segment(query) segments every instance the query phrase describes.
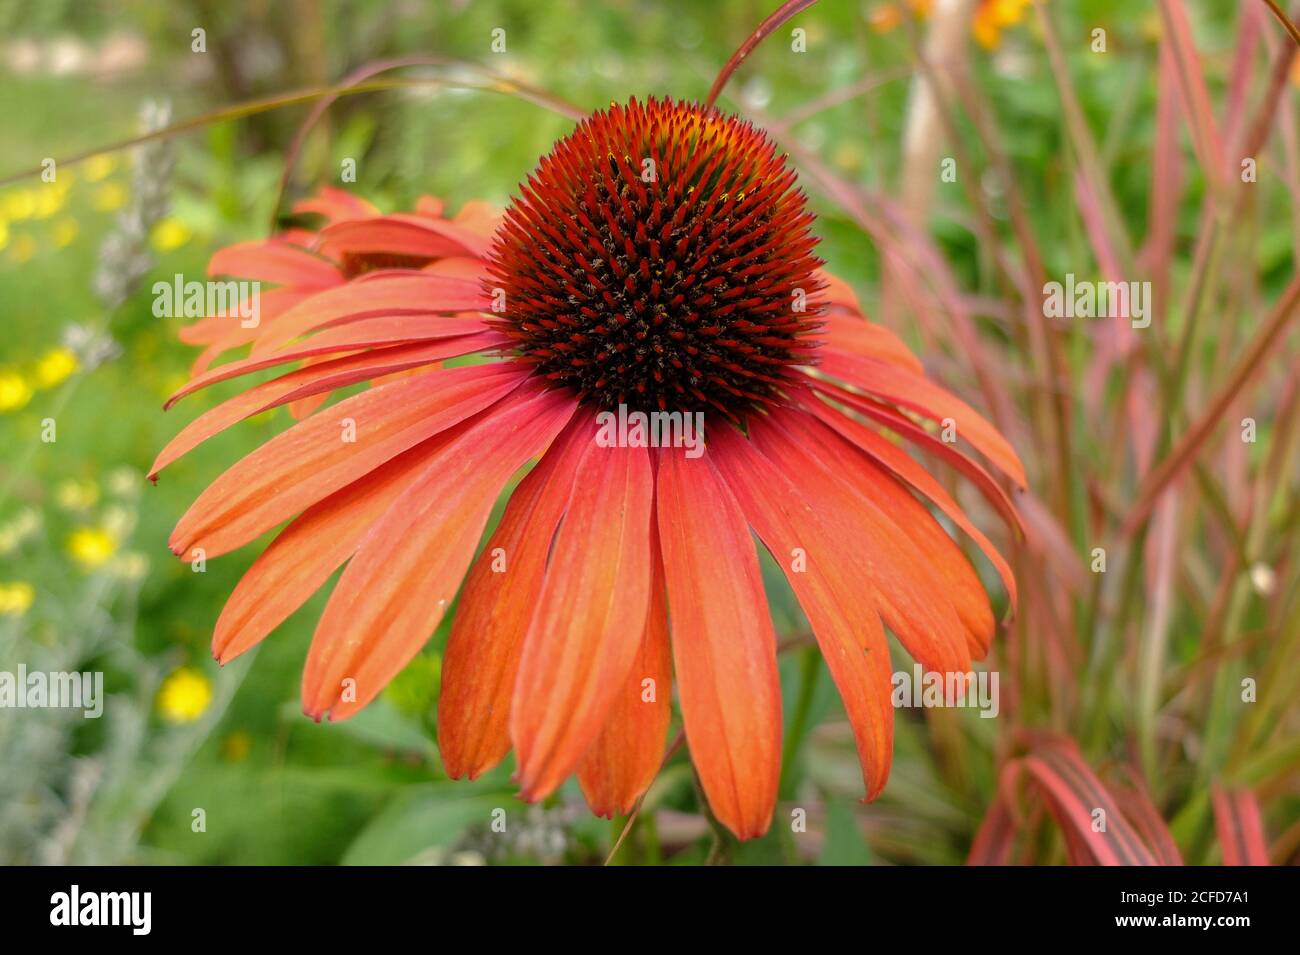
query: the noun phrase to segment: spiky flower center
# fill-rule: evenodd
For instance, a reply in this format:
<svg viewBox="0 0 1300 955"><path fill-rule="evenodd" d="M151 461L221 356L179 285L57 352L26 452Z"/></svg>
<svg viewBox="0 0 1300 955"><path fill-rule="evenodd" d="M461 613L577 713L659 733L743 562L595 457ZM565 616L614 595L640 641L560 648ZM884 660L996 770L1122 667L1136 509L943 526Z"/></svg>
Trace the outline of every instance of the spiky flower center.
<svg viewBox="0 0 1300 955"><path fill-rule="evenodd" d="M808 363L817 327L815 239L803 194L794 188L795 175L767 137L750 124L702 106L651 99L595 113L544 157L507 213L489 254L490 290L501 309L494 323L517 343L519 360L534 364L536 373L603 409L625 404L633 410L720 411L733 420L776 399L790 365Z"/></svg>

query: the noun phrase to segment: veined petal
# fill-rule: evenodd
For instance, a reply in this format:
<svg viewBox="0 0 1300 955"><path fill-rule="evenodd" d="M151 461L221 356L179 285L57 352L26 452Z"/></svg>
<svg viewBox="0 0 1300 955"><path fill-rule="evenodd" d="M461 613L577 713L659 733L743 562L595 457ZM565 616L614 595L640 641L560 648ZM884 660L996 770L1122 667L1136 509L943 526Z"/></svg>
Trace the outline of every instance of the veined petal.
<svg viewBox="0 0 1300 955"><path fill-rule="evenodd" d="M272 367L318 356L440 339L462 339L453 347L482 343L482 348L509 342L505 337L489 329L476 317L390 316L361 320L346 326L317 333L286 348L223 364L192 379L168 398L164 405L166 410L183 398L215 383ZM472 347L459 354L468 354L481 348Z"/></svg>
<svg viewBox="0 0 1300 955"><path fill-rule="evenodd" d="M581 758L577 773L581 788L593 813L607 818L629 813L654 779L663 760L665 739L671 716L671 690L672 672L662 563L657 542L657 528L651 528L653 573L649 610L637 657L605 716L603 729Z"/></svg>
<svg viewBox="0 0 1300 955"><path fill-rule="evenodd" d="M242 545L422 441L485 408L519 386L524 373L502 362L433 372L367 390L291 427L232 466L207 488L182 517L168 543L175 554L186 555L199 546L210 559ZM345 440L351 428L356 441Z"/></svg>
<svg viewBox="0 0 1300 955"><path fill-rule="evenodd" d="M444 446L374 525L345 570L326 607L312 643L303 676L303 711L316 718L345 719L370 702L417 652L435 630L460 585L496 499L511 475L530 459L542 453L575 412L572 396L528 383Z"/></svg>
<svg viewBox="0 0 1300 955"><path fill-rule="evenodd" d="M231 276L240 279L260 281L306 289L330 287L341 284L344 277L332 263L283 241L270 240L244 242L223 248L214 253L209 262L208 271L209 276Z"/></svg>
<svg viewBox="0 0 1300 955"><path fill-rule="evenodd" d="M849 418L802 388L791 389L792 397L803 407L875 459L934 503L968 535L974 540L997 570L1007 590L1010 599L1009 614L1014 612L1018 598L1015 577L1002 555L992 543L970 520L958 504L929 472L905 451L876 432Z"/></svg>
<svg viewBox="0 0 1300 955"><path fill-rule="evenodd" d="M596 434L592 416L577 414L511 496L497 528L466 578L443 658L438 714L439 747L446 771L453 779L468 775L471 780L498 763L510 749L508 720L523 641L531 624L556 529L570 500L578 460Z"/></svg>
<svg viewBox="0 0 1300 955"><path fill-rule="evenodd" d="M945 673L969 671L971 658L964 627L948 598L934 587L930 560L872 499L824 460L822 448L805 433L826 426L799 412L785 412L752 422L750 435L757 448L784 473L799 476L798 485L804 500L836 517L832 528L842 549L856 551L878 596L878 611L909 652L928 669Z"/></svg>
<svg viewBox="0 0 1300 955"><path fill-rule="evenodd" d="M462 423L425 441L307 509L288 525L250 567L229 598L216 624L212 646L215 658L223 665L259 642L315 593L355 551L373 525L426 467L436 452L467 424Z"/></svg>
<svg viewBox="0 0 1300 955"><path fill-rule="evenodd" d="M741 839L755 838L769 828L780 774L781 704L775 653L775 639L754 547L738 504L717 473L707 453L694 461L677 450L659 454L656 504L670 614L672 647L686 736L704 791L715 816Z"/></svg>
<svg viewBox="0 0 1300 955"><path fill-rule="evenodd" d="M892 670L888 646L871 592L869 571L827 524L837 518L806 501L795 484L734 429L724 427L713 432L710 445L715 462L749 522L783 570L810 623L842 699L854 733L868 799L874 798L885 786L892 758L893 708L891 700Z"/></svg>
<svg viewBox="0 0 1300 955"><path fill-rule="evenodd" d="M510 726L517 757L523 798L532 801L548 795L572 772L599 732L615 695L624 684L637 655L646 623L652 573L650 539L653 478L646 448L601 447L591 443L579 465L570 502L556 538L531 627L525 639L514 694Z"/></svg>
<svg viewBox="0 0 1300 955"><path fill-rule="evenodd" d="M1020 487L1026 486L1025 472L1017 454L1000 432L969 406L922 375L874 358L823 351L820 363L821 370L855 387L912 411L936 422L950 419L955 423L958 436L966 440Z"/></svg>
<svg viewBox="0 0 1300 955"><path fill-rule="evenodd" d="M918 374L923 373L923 367L920 361L894 333L883 326L869 322L864 319L833 314L827 314L822 317L825 345L815 353L819 358L833 351L848 356L856 355L892 363Z"/></svg>
<svg viewBox="0 0 1300 955"><path fill-rule="evenodd" d="M452 277L416 272L402 272L351 283L322 291L294 307L270 324L258 338L254 348L255 353L273 350L314 329L382 315L424 315L484 310L490 307L490 302L481 287L471 282Z"/></svg>
<svg viewBox="0 0 1300 955"><path fill-rule="evenodd" d="M328 226L321 231L321 247L328 254L339 257L348 253L383 253L427 257L464 256L479 257L485 254L490 243L478 234L445 220L433 219L418 215L393 214L338 223Z"/></svg>
<svg viewBox="0 0 1300 955"><path fill-rule="evenodd" d="M816 391L882 424L900 436L944 459L969 479L997 511L1013 532L1023 535L1023 528L1019 513L1010 499L997 482L980 464L951 444L940 440L908 417L895 409L864 396L853 393L833 383L808 377L804 382Z"/></svg>
<svg viewBox="0 0 1300 955"><path fill-rule="evenodd" d="M318 214L324 216L330 222L345 221L351 219L375 216L380 214L378 209L368 201L345 190L332 187L321 187L316 195L295 202L293 208L294 214Z"/></svg>
<svg viewBox="0 0 1300 955"><path fill-rule="evenodd" d="M207 439L246 418L272 408L314 395L327 398L330 391L397 371L416 368L477 350L475 346L491 348L492 340L474 342L474 335L362 352L306 366L275 379L255 386L205 412L183 429L160 453L149 472L149 478L154 481L162 469Z"/></svg>

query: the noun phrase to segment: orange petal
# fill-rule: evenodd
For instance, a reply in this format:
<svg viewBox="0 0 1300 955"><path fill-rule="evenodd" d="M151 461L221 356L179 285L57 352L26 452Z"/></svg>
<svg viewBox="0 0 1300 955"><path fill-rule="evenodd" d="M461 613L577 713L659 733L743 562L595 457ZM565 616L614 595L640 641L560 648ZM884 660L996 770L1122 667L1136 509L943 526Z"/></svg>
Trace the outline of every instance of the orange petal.
<svg viewBox="0 0 1300 955"><path fill-rule="evenodd" d="M792 476L806 502L835 516L836 532L842 548L856 551L867 573L864 579L875 589L879 612L912 656L927 668L945 673L969 671L971 659L965 629L948 599L933 584L930 555L921 551L863 489L853 487L842 473L823 460L823 448L805 435L808 430L827 428L809 416L792 411L760 419L752 423L750 435L757 448L785 474Z"/></svg>
<svg viewBox="0 0 1300 955"><path fill-rule="evenodd" d="M201 494L179 522L168 543L175 554L188 555L198 546L211 558L240 546L415 445L483 409L519 386L524 372L500 363L437 371L365 391L291 427L229 468ZM355 442L345 440L350 428L355 432Z"/></svg>
<svg viewBox="0 0 1300 955"><path fill-rule="evenodd" d="M376 253L425 257L463 256L480 257L487 252L488 242L479 235L445 220L436 220L417 215L394 214L385 216L347 221L328 226L321 231L321 249L328 255L339 257L347 253L372 254Z"/></svg>
<svg viewBox="0 0 1300 955"><path fill-rule="evenodd" d="M1025 472L1016 452L1002 435L977 412L955 396L934 384L925 376L877 359L856 355L847 355L825 350L819 355L821 370L869 393L937 422L950 419L955 423L958 436L966 440L1020 487L1026 486Z"/></svg>
<svg viewBox="0 0 1300 955"><path fill-rule="evenodd" d="M523 646L509 725L519 764L518 774L524 798L532 802L547 795L575 770L583 754L599 734L612 700L625 682L638 653L647 616L651 579L650 527L654 481L646 448L601 447L591 443L579 464L568 509L555 540L533 621Z"/></svg>
<svg viewBox="0 0 1300 955"><path fill-rule="evenodd" d="M891 700L892 672L888 644L869 590L862 585L870 576L854 549L845 549L843 538L830 525L836 516L807 502L794 483L733 428L715 429L710 446L716 463L750 523L782 569L805 612L842 699L854 733L868 799L874 798L885 786L892 758L893 708Z"/></svg>
<svg viewBox="0 0 1300 955"><path fill-rule="evenodd" d="M578 461L595 434L594 418L578 414L512 494L499 525L466 578L444 655L438 714L439 744L445 770L452 779L467 775L472 779L498 763L509 750L508 718L523 641L531 623L555 531L568 504Z"/></svg>
<svg viewBox="0 0 1300 955"><path fill-rule="evenodd" d="M416 446L309 508L285 528L245 573L224 607L215 627L212 646L215 659L224 664L258 643L315 593L354 552L376 521L427 466L436 451L465 425L460 425Z"/></svg>
<svg viewBox="0 0 1300 955"><path fill-rule="evenodd" d="M311 330L365 318L401 314L416 315L485 310L491 305L480 285L459 278L416 272L395 272L365 281L356 281L320 292L294 307L267 326L255 344L254 353L272 350Z"/></svg>
<svg viewBox="0 0 1300 955"><path fill-rule="evenodd" d="M528 459L542 453L574 413L572 396L529 383L492 409L439 450L427 467L374 525L345 570L326 607L311 646L303 676L303 711L315 718L345 719L372 700L420 649L438 625L461 584L494 503L506 482Z"/></svg>
<svg viewBox="0 0 1300 955"><path fill-rule="evenodd" d="M671 663L663 572L657 544L657 528L652 528L652 556L654 576L652 581L649 610L637 657L607 712L601 732L584 754L578 768L578 778L585 797L593 813L607 818L629 813L654 779L663 761L665 738L671 716Z"/></svg>
<svg viewBox="0 0 1300 955"><path fill-rule="evenodd" d="M701 783L715 817L741 839L755 838L769 828L780 774L781 704L775 654L775 639L754 548L740 508L706 454L692 461L676 450L660 453L657 481L657 512L670 614L672 649L687 740Z"/></svg>
<svg viewBox="0 0 1300 955"><path fill-rule="evenodd" d="M319 396L323 401L330 391L399 370L416 368L476 350L475 336L462 336L429 343L422 343L364 352L306 366L275 379L255 386L209 410L190 423L160 452L149 473L150 480L155 480L163 468L207 439L246 418L266 410L310 396Z"/></svg>
<svg viewBox="0 0 1300 955"><path fill-rule="evenodd" d="M344 277L332 263L287 243L272 240L243 242L218 250L209 260L208 271L209 276L228 276L301 288L322 288L339 285Z"/></svg>
<svg viewBox="0 0 1300 955"><path fill-rule="evenodd" d="M901 448L876 432L849 418L802 388L791 388L791 394L799 404L878 461L929 499L974 540L997 570L1008 592L1011 613L1017 605L1018 595L1014 574L996 547L970 520L958 504L929 472Z"/></svg>
<svg viewBox="0 0 1300 955"><path fill-rule="evenodd" d="M825 345L815 353L819 357L834 352L848 356L857 355L892 363L916 373L923 373L923 367L920 361L894 333L884 327L862 319L827 313L822 319Z"/></svg>
<svg viewBox="0 0 1300 955"><path fill-rule="evenodd" d="M503 336L489 330L479 319L472 317L397 316L366 319L341 327L320 332L284 349L230 362L198 375L169 397L163 407L167 409L183 398L215 383L272 367L322 355L438 339L479 335L478 340L490 348L494 334L498 343L507 341Z"/></svg>
<svg viewBox="0 0 1300 955"><path fill-rule="evenodd" d="M374 216L379 215L379 210L368 201L343 190L332 187L321 187L315 196L298 201L292 206L295 214L307 214L312 213L321 215L331 222Z"/></svg>

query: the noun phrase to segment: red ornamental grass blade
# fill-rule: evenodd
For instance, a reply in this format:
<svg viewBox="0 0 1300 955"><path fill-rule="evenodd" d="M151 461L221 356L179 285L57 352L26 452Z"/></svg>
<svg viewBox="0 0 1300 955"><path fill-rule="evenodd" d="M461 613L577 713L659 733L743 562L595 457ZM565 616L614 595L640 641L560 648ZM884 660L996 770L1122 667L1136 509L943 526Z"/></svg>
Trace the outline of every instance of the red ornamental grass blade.
<svg viewBox="0 0 1300 955"><path fill-rule="evenodd" d="M1259 805L1253 793L1245 789L1230 790L1216 785L1213 789L1212 796L1216 828L1224 864L1231 866L1266 866L1270 864Z"/></svg>
<svg viewBox="0 0 1300 955"><path fill-rule="evenodd" d="M1024 775L1046 800L1047 807L1063 832L1072 863L1106 865L1159 865L1157 858L1142 841L1133 826L1120 811L1118 803L1083 760L1074 743L1068 740L1057 740L1038 746L1028 755L1007 765L1003 779L1012 782Z"/></svg>

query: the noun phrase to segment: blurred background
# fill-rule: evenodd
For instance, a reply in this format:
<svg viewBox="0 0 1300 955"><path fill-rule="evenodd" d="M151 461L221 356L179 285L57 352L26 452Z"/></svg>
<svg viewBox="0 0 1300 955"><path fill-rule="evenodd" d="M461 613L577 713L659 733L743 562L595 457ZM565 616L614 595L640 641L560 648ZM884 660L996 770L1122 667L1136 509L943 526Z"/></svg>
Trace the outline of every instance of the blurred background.
<svg viewBox="0 0 1300 955"><path fill-rule="evenodd" d="M1032 489L1016 501L1025 532L1016 538L962 481L946 482L1016 563L1022 603L988 663L1001 674L1001 712L900 710L894 773L882 798L864 807L852 740L833 687L779 574L768 574L782 645L786 732L781 804L768 837L735 846L704 817L684 750L671 757L612 861L929 864L1087 861L1053 787L1068 775L1156 852L1197 863L1225 861L1222 834L1242 831L1275 862L1294 861L1300 846L1300 643L1296 553L1300 532L1299 352L1292 317L1300 157L1294 44L1264 3L823 0L778 30L737 72L720 103L768 128L791 155L814 204L827 267L853 284L869 314L900 332L935 376L996 421L1026 460ZM0 0L0 117L0 278L0 670L102 670L108 700L101 720L63 709L0 711L0 863L601 863L626 826L591 817L572 783L545 805L525 809L512 793L508 765L472 784L444 779L434 740L442 630L374 705L343 725L316 726L297 707L299 673L323 594L254 651L221 671L207 651L213 621L258 546L211 563L199 576L165 549L170 527L213 476L290 424L285 408L259 416L199 447L149 487L142 475L180 425L237 389L217 387L164 414L161 401L183 383L195 355L151 309L153 281L200 276L216 247L266 235L296 199L322 185L344 186L388 210L408 210L422 194L500 204L573 122L518 92L533 87L587 110L648 93L701 100L725 61L775 5L774 1L290 0L128 2ZM1153 282L1152 325L1043 315L1041 287L1065 277ZM364 65L419 54L440 62L383 74L388 86L338 99L295 154L291 144L311 105L275 101L336 82ZM176 136L67 161L193 116L202 120ZM504 838L488 829L496 806L520 820ZM1000 607L1006 599L988 565L975 559ZM339 182L344 159L356 160L356 183ZM276 205L288 157L294 158L286 199ZM52 183L38 175L44 159L57 160Z"/></svg>

